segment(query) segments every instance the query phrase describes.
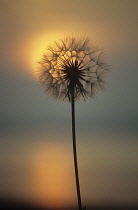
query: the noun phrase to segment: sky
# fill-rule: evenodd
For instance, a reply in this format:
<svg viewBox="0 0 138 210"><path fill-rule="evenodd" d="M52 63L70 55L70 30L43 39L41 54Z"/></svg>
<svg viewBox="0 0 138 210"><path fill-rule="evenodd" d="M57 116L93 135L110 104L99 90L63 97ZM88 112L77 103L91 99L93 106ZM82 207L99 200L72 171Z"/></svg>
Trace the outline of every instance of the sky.
<svg viewBox="0 0 138 210"><path fill-rule="evenodd" d="M0 197L28 200L42 204L52 206L65 206L71 204L76 204L76 197L72 150L71 127L71 112L70 104L54 100L48 97L37 80L35 73L37 69L37 63L41 58L42 54L50 43L60 38L73 35L79 37L87 36L91 40L99 45L104 47L111 70L107 78L107 83L106 90L91 100L85 102L81 101L76 104L76 123L78 158L79 163L80 179L83 203L93 204L98 203L118 203L133 204L137 203L138 189L137 183L138 171L137 163L138 155L137 151L138 141L137 143L138 133L137 129L138 123L138 99L137 94L138 90L137 81L138 76L137 65L138 64L137 57L137 24L138 20L137 9L137 0L118 0L114 1L108 0L49 0L0 0L0 40L1 46L0 50L1 98L0 122L1 126L0 157L0 168L1 172L0 177L1 186L0 191Z"/></svg>

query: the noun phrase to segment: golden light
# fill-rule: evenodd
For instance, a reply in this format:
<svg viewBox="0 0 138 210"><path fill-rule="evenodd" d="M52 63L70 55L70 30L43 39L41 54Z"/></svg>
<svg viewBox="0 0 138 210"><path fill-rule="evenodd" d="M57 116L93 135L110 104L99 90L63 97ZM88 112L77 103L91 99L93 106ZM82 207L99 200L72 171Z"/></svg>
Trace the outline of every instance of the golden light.
<svg viewBox="0 0 138 210"><path fill-rule="evenodd" d="M69 29L65 31L63 30L65 29L60 30L60 32L59 33L59 29L55 29L54 31L50 30L50 34L48 31L48 33L44 31L38 33L29 37L24 43L24 49L25 55L27 62L30 67L30 68L34 76L35 74L38 69L38 61L40 61L44 52L46 52L47 47L54 43L54 41L58 40L61 38L63 38L69 35L72 36L76 34L77 33L70 34L70 30ZM65 56L64 54L64 58L70 56L71 56L69 51ZM75 31L75 30L76 29L72 30ZM81 34L83 34L82 31ZM77 36L78 38L78 35Z"/></svg>
<svg viewBox="0 0 138 210"><path fill-rule="evenodd" d="M73 204L75 195L74 182L74 175L72 165L72 161L73 161L70 157L70 151L68 151L65 147L60 144L42 144L37 147L37 148L32 157L32 177L33 175L32 183L35 201L36 201L41 205L47 205L50 207L63 207L68 206Z"/></svg>
<svg viewBox="0 0 138 210"><path fill-rule="evenodd" d="M38 67L37 63L41 60L43 53L46 51L47 47L51 44L49 43L53 43L53 41L58 39L62 37L62 35L58 33L55 34L55 33L48 34L44 33L40 33L35 36L31 37L30 38L28 42L28 58L29 58L28 62L30 65L31 70L32 68L32 72L34 75L37 70L37 65Z"/></svg>

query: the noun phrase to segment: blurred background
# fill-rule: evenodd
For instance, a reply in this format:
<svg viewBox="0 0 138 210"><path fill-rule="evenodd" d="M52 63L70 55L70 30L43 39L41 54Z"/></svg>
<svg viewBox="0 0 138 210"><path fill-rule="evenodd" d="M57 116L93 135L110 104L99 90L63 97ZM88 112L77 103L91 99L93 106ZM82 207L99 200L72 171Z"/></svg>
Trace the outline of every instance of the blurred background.
<svg viewBox="0 0 138 210"><path fill-rule="evenodd" d="M10 207L10 202L15 202L30 203L35 206L40 206L50 208L64 208L77 205L72 148L71 123L71 109L70 104L49 99L43 89L38 82L35 75L37 68L37 63L48 45L55 40L69 35L80 36L87 36L92 40L105 48L107 55L107 60L112 68L107 80L106 92L100 94L95 98L84 103L83 101L76 103L76 121L77 143L81 190L83 204L89 206L104 206L108 205L131 206L129 207L138 206L138 166L137 162L138 158L138 129L138 99L137 95L138 91L137 81L138 75L137 67L138 63L137 57L137 23L138 19L137 10L138 3L137 0L118 0L114 1L106 0L56 0L0 0L0 12L1 16L0 21L0 65L1 91L0 128L1 132L0 143L0 202L1 206L8 202Z"/></svg>

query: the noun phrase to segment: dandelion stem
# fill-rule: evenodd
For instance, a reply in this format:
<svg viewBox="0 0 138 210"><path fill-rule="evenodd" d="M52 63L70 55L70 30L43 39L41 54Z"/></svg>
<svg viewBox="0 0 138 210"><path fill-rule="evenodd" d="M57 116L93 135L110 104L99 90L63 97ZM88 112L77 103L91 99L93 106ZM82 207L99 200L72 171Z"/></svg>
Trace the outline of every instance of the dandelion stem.
<svg viewBox="0 0 138 210"><path fill-rule="evenodd" d="M73 148L74 164L75 171L76 185L77 192L78 202L78 206L79 210L82 210L81 196L80 192L79 177L78 169L77 156L76 141L75 125L75 107L74 92L74 86L72 91L71 98L72 96L71 100L72 116L72 132L73 144Z"/></svg>

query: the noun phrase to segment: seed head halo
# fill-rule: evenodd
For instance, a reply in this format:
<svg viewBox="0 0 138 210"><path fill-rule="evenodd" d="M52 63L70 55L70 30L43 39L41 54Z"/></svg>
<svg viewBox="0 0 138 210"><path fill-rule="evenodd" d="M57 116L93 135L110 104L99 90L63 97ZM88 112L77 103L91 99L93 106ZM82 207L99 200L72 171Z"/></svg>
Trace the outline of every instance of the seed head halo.
<svg viewBox="0 0 138 210"><path fill-rule="evenodd" d="M38 62L39 64L38 74L38 78L45 90L49 95L61 100L67 99L70 103L71 100L72 90L74 90L74 99L75 101L82 98L84 99L94 97L99 91L104 89L105 83L104 77L106 72L108 71L107 65L104 59L104 54L103 49L99 48L90 42L88 38L84 38L66 37L66 38L55 41L54 45L48 47L46 53L44 53L40 62Z"/></svg>

